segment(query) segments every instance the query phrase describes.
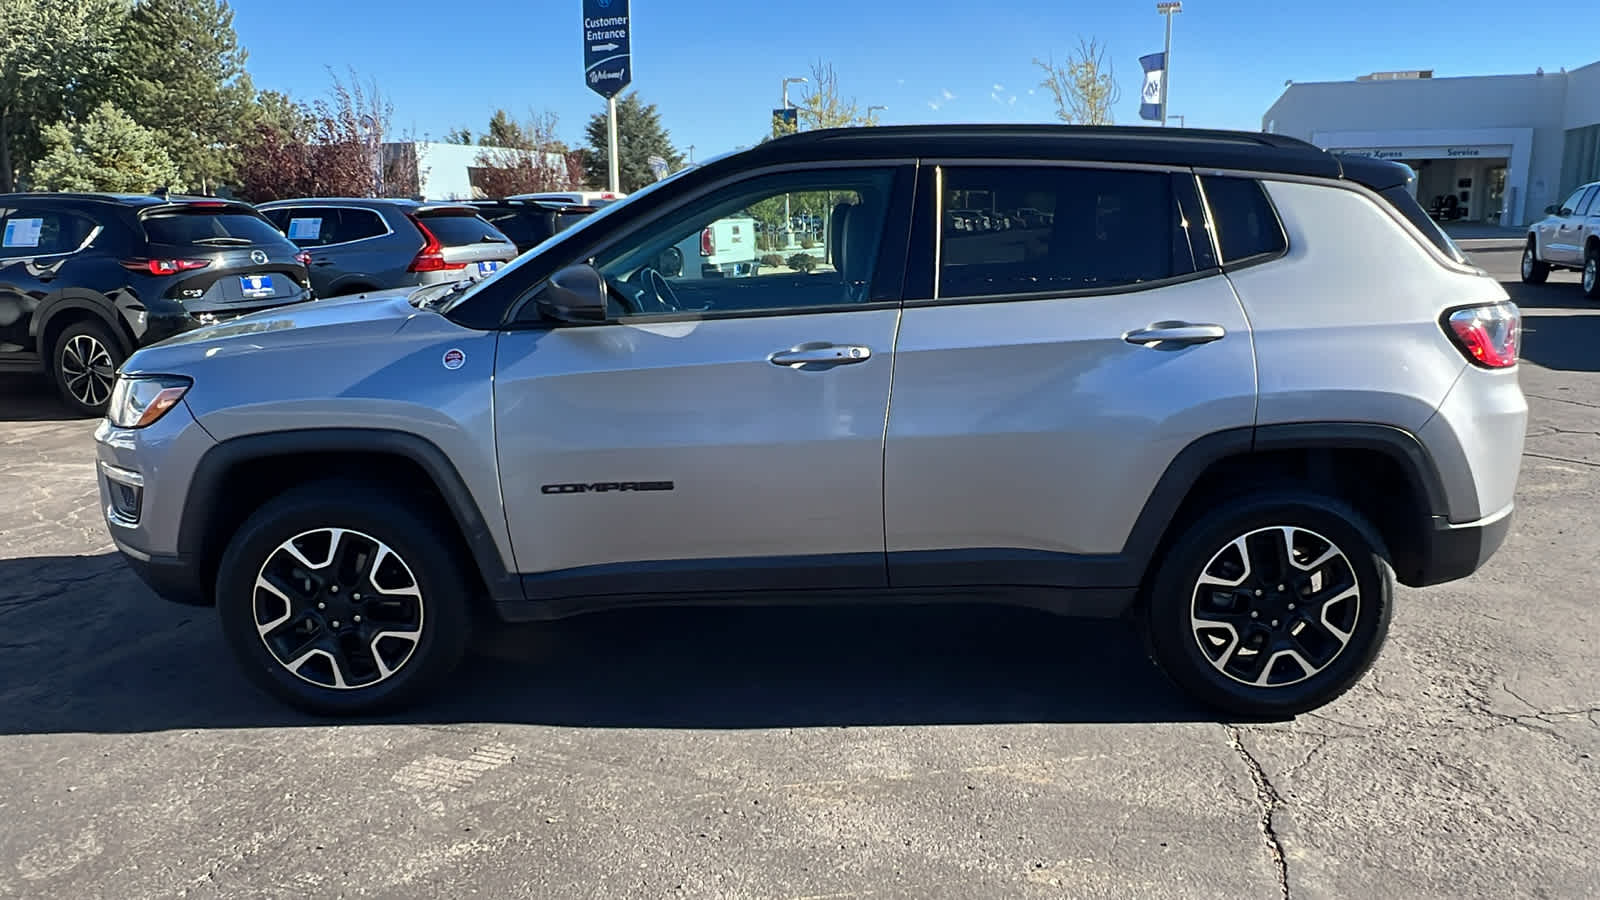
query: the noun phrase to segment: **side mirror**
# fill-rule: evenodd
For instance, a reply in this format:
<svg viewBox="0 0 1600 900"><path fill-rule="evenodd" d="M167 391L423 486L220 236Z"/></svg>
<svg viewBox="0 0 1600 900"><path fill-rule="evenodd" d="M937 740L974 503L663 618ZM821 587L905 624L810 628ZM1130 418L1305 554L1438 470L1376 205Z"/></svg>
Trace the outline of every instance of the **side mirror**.
<svg viewBox="0 0 1600 900"><path fill-rule="evenodd" d="M560 321L590 323L606 322L607 316L607 286L599 272L591 265L580 263L563 268L551 276L538 298L539 311L545 316Z"/></svg>
<svg viewBox="0 0 1600 900"><path fill-rule="evenodd" d="M1558 212L1559 208L1556 204L1549 204L1544 209L1545 214L1554 214Z"/></svg>
<svg viewBox="0 0 1600 900"><path fill-rule="evenodd" d="M1563 207L1559 209L1557 214L1563 217L1571 216L1573 214L1573 210L1570 208Z"/></svg>

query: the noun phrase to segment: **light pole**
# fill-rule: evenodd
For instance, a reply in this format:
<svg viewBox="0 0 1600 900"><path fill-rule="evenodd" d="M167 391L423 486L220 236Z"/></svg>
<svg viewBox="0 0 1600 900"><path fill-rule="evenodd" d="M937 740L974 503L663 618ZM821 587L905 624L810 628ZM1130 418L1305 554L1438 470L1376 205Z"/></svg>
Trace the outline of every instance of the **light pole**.
<svg viewBox="0 0 1600 900"><path fill-rule="evenodd" d="M1180 129L1185 127L1185 117L1182 115L1172 115L1167 117L1168 120L1174 119L1178 120Z"/></svg>
<svg viewBox="0 0 1600 900"><path fill-rule="evenodd" d="M694 159L694 155L695 145L693 144L688 145L689 163L693 163Z"/></svg>
<svg viewBox="0 0 1600 900"><path fill-rule="evenodd" d="M788 96L788 86L792 83L804 84L809 82L806 77L791 77L783 79L782 86L782 109L787 110L791 108ZM785 209L784 232L786 246L792 244L792 226L789 194L785 193ZM798 122L795 129L798 130Z"/></svg>
<svg viewBox="0 0 1600 900"><path fill-rule="evenodd" d="M1156 9L1166 18L1165 33L1165 41L1163 57L1163 69L1161 81L1160 104L1162 119L1162 126L1166 127L1167 115L1167 101L1171 70L1171 48L1172 16L1182 12L1182 0L1157 0Z"/></svg>
<svg viewBox="0 0 1600 900"><path fill-rule="evenodd" d="M867 124L870 125L875 124L872 118L872 114L874 110L885 110L888 108L884 105L869 105L866 110L865 119Z"/></svg>

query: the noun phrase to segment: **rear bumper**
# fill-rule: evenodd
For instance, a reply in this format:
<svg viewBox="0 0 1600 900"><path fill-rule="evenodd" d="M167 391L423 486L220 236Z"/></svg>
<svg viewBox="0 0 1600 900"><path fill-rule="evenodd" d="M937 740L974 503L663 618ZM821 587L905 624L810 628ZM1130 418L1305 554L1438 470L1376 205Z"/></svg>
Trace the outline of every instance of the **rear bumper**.
<svg viewBox="0 0 1600 900"><path fill-rule="evenodd" d="M1467 524L1451 524L1437 517L1426 542L1419 569L1406 582L1409 586L1420 587L1450 582L1470 576L1492 557L1507 537L1514 515L1514 506L1509 506L1492 516Z"/></svg>

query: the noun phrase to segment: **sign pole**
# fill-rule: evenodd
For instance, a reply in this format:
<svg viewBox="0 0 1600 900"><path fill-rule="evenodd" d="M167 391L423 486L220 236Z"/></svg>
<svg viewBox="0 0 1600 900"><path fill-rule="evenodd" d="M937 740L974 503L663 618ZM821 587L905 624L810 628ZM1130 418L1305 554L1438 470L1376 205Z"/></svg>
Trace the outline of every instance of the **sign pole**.
<svg viewBox="0 0 1600 900"><path fill-rule="evenodd" d="M1167 127L1168 106L1167 101L1171 70L1171 40L1173 15L1182 11L1182 0L1163 0L1156 4L1158 11L1166 18L1164 48L1162 60L1163 69L1161 73L1159 106L1161 127Z"/></svg>
<svg viewBox="0 0 1600 900"><path fill-rule="evenodd" d="M608 110L608 124L609 190L614 193L620 192L618 127L617 116L617 106L615 96L607 98Z"/></svg>

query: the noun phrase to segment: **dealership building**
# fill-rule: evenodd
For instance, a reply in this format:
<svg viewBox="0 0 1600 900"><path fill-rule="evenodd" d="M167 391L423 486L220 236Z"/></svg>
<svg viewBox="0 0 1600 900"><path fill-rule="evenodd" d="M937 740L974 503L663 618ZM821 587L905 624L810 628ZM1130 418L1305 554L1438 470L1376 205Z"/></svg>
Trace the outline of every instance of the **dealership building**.
<svg viewBox="0 0 1600 900"><path fill-rule="evenodd" d="M1262 130L1303 139L1331 151L1381 157L1405 163L1418 173L1412 185L1419 202L1443 220L1522 226L1542 216L1545 206L1561 202L1577 185L1600 179L1600 66L1598 62L1576 70L1515 75L1437 78L1428 70L1377 73L1346 82L1290 83L1262 118Z"/></svg>

